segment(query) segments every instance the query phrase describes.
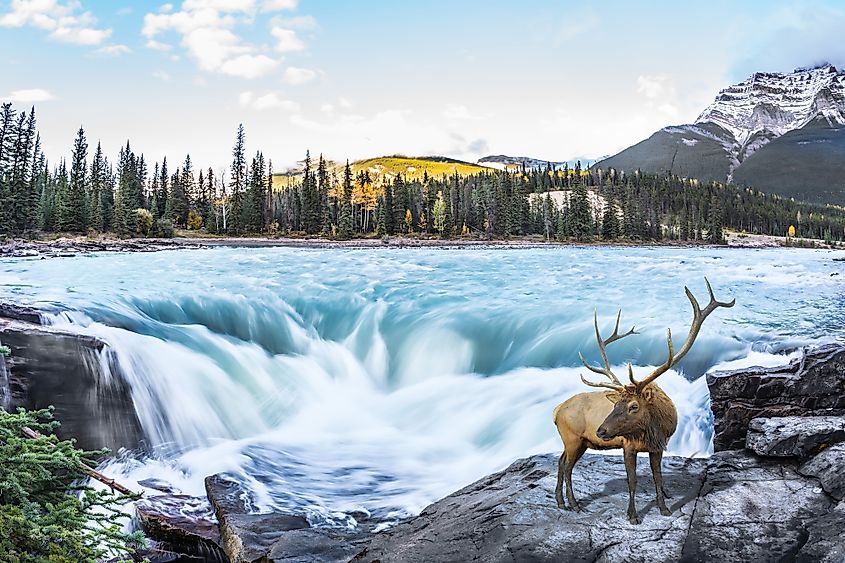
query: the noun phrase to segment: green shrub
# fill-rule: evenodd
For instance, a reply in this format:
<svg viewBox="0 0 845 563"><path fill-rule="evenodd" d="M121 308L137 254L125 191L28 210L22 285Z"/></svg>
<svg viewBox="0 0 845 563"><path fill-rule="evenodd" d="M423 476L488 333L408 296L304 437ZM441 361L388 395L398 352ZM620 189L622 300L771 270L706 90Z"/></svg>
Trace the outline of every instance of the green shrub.
<svg viewBox="0 0 845 563"><path fill-rule="evenodd" d="M155 234L160 237L167 238L173 238L175 235L175 230L172 221L168 219L161 218L156 221L155 228Z"/></svg>
<svg viewBox="0 0 845 563"><path fill-rule="evenodd" d="M153 227L154 219L152 214L148 209L139 208L134 210L135 230L136 234L145 237L149 236Z"/></svg>
<svg viewBox="0 0 845 563"><path fill-rule="evenodd" d="M108 558L126 558L143 545L144 539L141 533L129 534L123 532L119 519L124 516L120 509L131 497L116 495L109 491L98 491L83 484L86 477L79 464L91 464L105 452L88 452L77 449L72 441L61 441L50 434L59 424L52 420L52 410L7 412L0 408L0 561L12 563L38 563L45 562L68 563L91 562ZM35 439L24 438L22 434L23 427L28 427L45 435Z"/></svg>

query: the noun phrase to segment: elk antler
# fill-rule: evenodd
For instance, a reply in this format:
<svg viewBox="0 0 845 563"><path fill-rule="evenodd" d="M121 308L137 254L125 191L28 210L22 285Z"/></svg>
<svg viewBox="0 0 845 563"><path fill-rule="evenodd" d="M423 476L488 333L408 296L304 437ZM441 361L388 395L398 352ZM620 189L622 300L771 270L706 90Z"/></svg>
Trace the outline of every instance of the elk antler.
<svg viewBox="0 0 845 563"><path fill-rule="evenodd" d="M621 309L617 315L616 321L613 334L606 339L602 339L598 325L597 316L597 312L594 311L594 324L597 343L604 367L600 368L592 365L586 360L579 351L579 357L586 368L595 373L605 375L610 381L610 383L600 382L593 382L587 381L581 374L581 380L587 385L593 387L601 387L616 390L620 390L624 387L615 374L611 371L609 361L606 350L606 346L614 342L632 334L636 334L635 326L625 333L620 335L618 331L621 317Z"/></svg>
<svg viewBox="0 0 845 563"><path fill-rule="evenodd" d="M689 289L685 286L685 292L693 308L693 321L686 340L676 355L673 351L673 346L671 330L668 331L668 357L666 362L657 368L642 381L638 381L634 378L632 370L629 369L629 377L631 384L635 386L637 390L641 390L646 386L668 370L685 356L692 346L704 321L716 308L721 307L729 308L735 305L735 298L730 302L718 302L709 282L705 276L705 282L710 298L708 305L702 310L698 302Z"/></svg>

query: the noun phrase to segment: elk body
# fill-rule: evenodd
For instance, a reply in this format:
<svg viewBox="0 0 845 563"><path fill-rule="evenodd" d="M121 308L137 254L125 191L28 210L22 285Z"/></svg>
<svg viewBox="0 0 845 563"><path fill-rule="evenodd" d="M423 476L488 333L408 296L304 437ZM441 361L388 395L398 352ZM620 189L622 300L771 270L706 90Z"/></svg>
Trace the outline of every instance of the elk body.
<svg viewBox="0 0 845 563"><path fill-rule="evenodd" d="M735 300L728 303L716 300L709 282L705 279L711 302L702 309L690 290L684 287L693 309L693 320L686 340L680 349L675 353L670 329L668 333L668 360L642 380L636 381L630 363L628 367L629 384L623 384L611 370L606 351L607 345L635 333L634 327L624 334L619 334L620 310L612 336L604 340L601 336L596 315L594 321L597 342L603 365L599 367L591 365L581 355L581 360L589 371L607 376L608 382L589 382L581 376L582 381L589 386L607 389L603 391L579 393L556 407L554 411L554 421L564 446L558 465L556 498L559 508L565 508L562 488L565 479L567 500L571 509L581 511L572 489L572 469L587 449L623 449L629 493L627 516L631 523L640 524L635 505L637 453L648 452L655 485L657 506L663 516L671 513L665 503L666 494L663 487L661 468L663 452L677 425L677 412L671 399L654 381L684 357L692 346L705 319L718 307L733 307Z"/></svg>

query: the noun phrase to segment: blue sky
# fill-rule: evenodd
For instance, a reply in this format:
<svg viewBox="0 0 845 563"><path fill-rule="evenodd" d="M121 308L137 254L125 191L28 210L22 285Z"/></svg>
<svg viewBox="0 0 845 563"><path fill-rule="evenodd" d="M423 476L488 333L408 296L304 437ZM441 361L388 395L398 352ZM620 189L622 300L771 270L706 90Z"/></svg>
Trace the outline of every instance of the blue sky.
<svg viewBox="0 0 845 563"><path fill-rule="evenodd" d="M693 121L720 90L756 71L786 71L824 61L845 67L845 0L793 2L757 1L628 2L624 1L451 1L203 0L132 2L97 0L0 0L0 97L24 108L35 102L47 154L54 159L67 155L76 129L84 124L92 146L99 139L111 156L127 138L151 160L181 161L188 152L199 165L226 166L237 123L244 122L250 151L261 149L281 169L301 158L306 149L338 159L394 154L443 154L470 160L489 154L527 155L552 160L599 157L619 151L666 125Z"/></svg>

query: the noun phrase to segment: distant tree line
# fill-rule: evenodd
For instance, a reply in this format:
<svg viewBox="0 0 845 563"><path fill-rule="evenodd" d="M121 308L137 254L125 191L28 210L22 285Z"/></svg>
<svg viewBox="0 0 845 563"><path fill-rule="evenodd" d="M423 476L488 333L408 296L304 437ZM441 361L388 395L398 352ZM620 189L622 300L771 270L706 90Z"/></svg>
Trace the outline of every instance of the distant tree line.
<svg viewBox="0 0 845 563"><path fill-rule="evenodd" d="M274 190L272 164L259 152L247 159L243 126L238 126L229 170L221 173L196 167L189 156L171 172L166 158L151 165L127 143L120 148L116 163L109 162L99 143L91 152L84 129L78 130L69 159L49 164L42 150L34 109L20 113L9 103L0 105L0 235L26 235L42 232L112 232L119 236L172 236L176 228L232 235L255 234L318 235L341 239L364 236L415 235L503 238L532 235L551 240L626 240L637 241L678 240L722 242L724 228L758 234L783 235L794 225L796 236L841 241L845 233L845 210L839 207L806 204L745 188L662 175L575 167L483 172L471 175L432 176L386 175L374 178L367 169L354 173L349 163L338 168L319 156L315 162L307 152L301 172L287 176L287 184Z"/></svg>
<svg viewBox="0 0 845 563"><path fill-rule="evenodd" d="M628 175L611 170L583 170L579 163L571 168L509 171L492 170L471 175L406 177L400 174L376 183L366 169L353 175L348 162L339 182L320 156L316 170L307 155L303 174L273 194L274 227L281 232L344 237L425 233L444 237L473 236L492 238L539 235L549 240L609 240L654 241L665 240L723 242L723 228L755 234L785 235L790 226L797 228L795 236L841 241L845 235L845 208L806 204L746 188L677 177L636 172Z"/></svg>

